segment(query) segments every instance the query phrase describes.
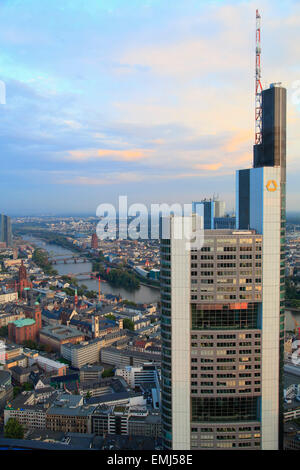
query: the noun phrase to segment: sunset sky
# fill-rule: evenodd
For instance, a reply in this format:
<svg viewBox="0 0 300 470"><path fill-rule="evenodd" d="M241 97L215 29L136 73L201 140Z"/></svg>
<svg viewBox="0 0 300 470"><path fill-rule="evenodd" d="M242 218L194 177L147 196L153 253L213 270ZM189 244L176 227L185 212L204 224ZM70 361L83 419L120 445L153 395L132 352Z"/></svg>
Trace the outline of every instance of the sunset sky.
<svg viewBox="0 0 300 470"><path fill-rule="evenodd" d="M104 202L115 203L119 195L127 195L130 203L188 202L217 194L226 200L228 210L234 210L235 169L251 167L254 135L255 11L258 7L262 16L262 48L263 86L280 81L288 90L288 171L287 198L288 210L299 210L300 146L300 0L278 1L118 0L0 0L0 78L6 86L6 104L0 104L0 211L11 215L24 214L95 213L97 205Z"/></svg>

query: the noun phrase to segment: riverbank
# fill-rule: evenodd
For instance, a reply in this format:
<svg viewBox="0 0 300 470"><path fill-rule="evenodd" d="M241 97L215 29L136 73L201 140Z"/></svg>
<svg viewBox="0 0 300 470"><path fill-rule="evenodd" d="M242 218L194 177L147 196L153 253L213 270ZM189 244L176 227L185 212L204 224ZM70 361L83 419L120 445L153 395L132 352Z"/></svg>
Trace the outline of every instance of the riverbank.
<svg viewBox="0 0 300 470"><path fill-rule="evenodd" d="M160 301L160 292L158 288L154 288L151 286L141 284L137 290L133 291L129 291L120 287L113 287L107 282L101 282L101 294L109 294L119 296L126 300L139 304L144 303L156 303ZM96 291L98 294L99 285L97 279L87 279L79 280L80 273L89 273L93 272L91 260L83 263L59 264L55 265L55 269L57 270L59 275L64 276L78 277L77 281L79 286L86 285L87 289L91 291ZM52 244L50 244L29 234L22 237L26 242L41 248L51 254L51 256L55 257L55 255L65 255L66 258L72 256L73 253L68 249Z"/></svg>

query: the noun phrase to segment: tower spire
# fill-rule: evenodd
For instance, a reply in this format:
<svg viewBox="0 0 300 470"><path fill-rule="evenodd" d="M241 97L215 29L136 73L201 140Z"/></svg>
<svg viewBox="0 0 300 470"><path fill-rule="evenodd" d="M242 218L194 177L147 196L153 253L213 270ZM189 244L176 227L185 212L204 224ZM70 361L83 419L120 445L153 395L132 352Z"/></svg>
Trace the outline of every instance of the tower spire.
<svg viewBox="0 0 300 470"><path fill-rule="evenodd" d="M256 10L256 77L255 100L255 144L258 145L262 143L262 95L261 72L261 17L258 10Z"/></svg>

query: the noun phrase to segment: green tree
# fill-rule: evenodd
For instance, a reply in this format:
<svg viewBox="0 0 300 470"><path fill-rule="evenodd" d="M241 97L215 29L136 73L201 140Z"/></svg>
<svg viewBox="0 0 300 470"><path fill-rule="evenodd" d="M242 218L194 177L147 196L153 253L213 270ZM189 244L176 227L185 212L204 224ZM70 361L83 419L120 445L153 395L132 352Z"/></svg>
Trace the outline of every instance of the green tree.
<svg viewBox="0 0 300 470"><path fill-rule="evenodd" d="M134 331L134 322L131 320L126 318L126 319L123 320L123 328L126 329L133 331Z"/></svg>
<svg viewBox="0 0 300 470"><path fill-rule="evenodd" d="M10 418L7 422L4 428L4 434L6 438L19 439L23 439L24 437L24 429L22 425L14 418Z"/></svg>
<svg viewBox="0 0 300 470"><path fill-rule="evenodd" d="M13 398L17 398L15 397L20 394L22 390L23 389L19 386L14 386L13 389Z"/></svg>
<svg viewBox="0 0 300 470"><path fill-rule="evenodd" d="M29 391L33 389L33 384L29 382L25 382L23 385L23 390L25 391Z"/></svg>
<svg viewBox="0 0 300 470"><path fill-rule="evenodd" d="M103 371L102 376L103 378L112 377L114 376L114 369L112 368L108 369L107 369Z"/></svg>
<svg viewBox="0 0 300 470"><path fill-rule="evenodd" d="M8 335L8 326L4 326L0 328L0 337L7 337Z"/></svg>
<svg viewBox="0 0 300 470"><path fill-rule="evenodd" d="M56 275L58 274L56 270L52 268L52 264L48 259L48 254L43 250L39 248L38 248L34 250L33 254L32 259L36 265L40 267L44 272L45 274L50 275Z"/></svg>
<svg viewBox="0 0 300 470"><path fill-rule="evenodd" d="M116 319L116 317L112 314L108 314L104 316L106 317L104 318L108 318L107 319L115 321Z"/></svg>

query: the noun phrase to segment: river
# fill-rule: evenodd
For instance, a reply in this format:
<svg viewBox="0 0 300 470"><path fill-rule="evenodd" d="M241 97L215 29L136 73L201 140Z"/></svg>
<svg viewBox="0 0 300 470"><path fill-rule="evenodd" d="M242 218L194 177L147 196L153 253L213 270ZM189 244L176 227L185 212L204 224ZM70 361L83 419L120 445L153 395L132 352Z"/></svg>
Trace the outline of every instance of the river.
<svg viewBox="0 0 300 470"><path fill-rule="evenodd" d="M109 294L119 295L124 299L138 303L149 303L158 302L160 299L160 294L159 290L143 285L138 289L134 291L129 291L122 288L116 288L112 286L107 282L101 282L101 294ZM64 248L57 245L51 245L35 237L26 235L22 237L27 243L36 245L46 250L51 256L60 255L73 256L75 253L70 250ZM84 273L92 271L92 264L89 262L81 262L77 263L63 264L59 263L53 266L61 276L62 275ZM89 290L93 290L98 292L98 281L93 279L81 280L79 277L78 281L79 285L85 284Z"/></svg>

